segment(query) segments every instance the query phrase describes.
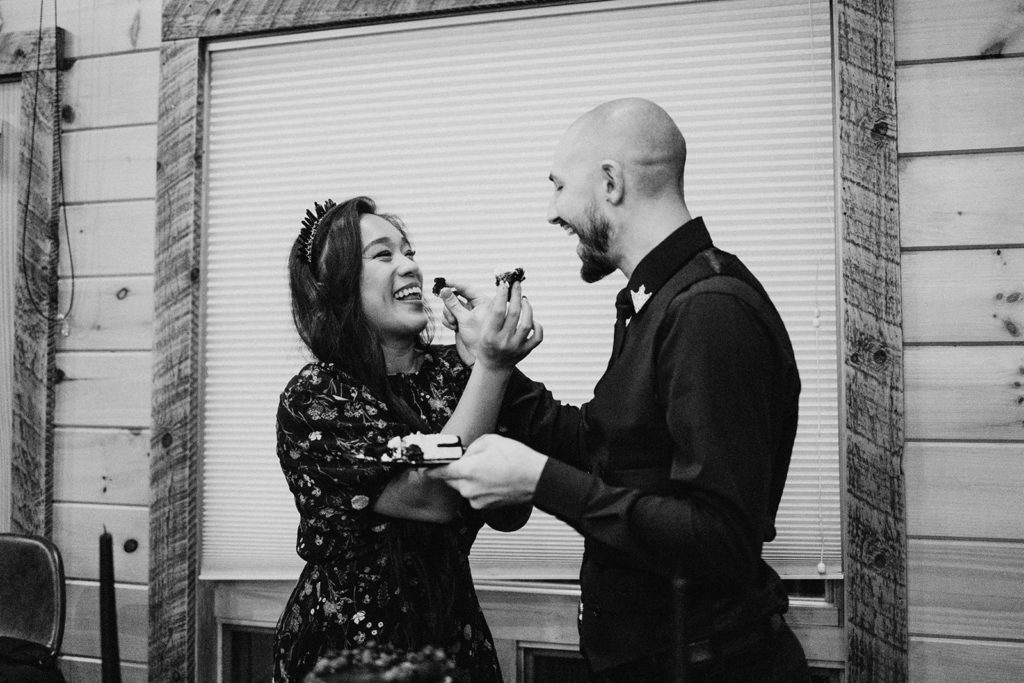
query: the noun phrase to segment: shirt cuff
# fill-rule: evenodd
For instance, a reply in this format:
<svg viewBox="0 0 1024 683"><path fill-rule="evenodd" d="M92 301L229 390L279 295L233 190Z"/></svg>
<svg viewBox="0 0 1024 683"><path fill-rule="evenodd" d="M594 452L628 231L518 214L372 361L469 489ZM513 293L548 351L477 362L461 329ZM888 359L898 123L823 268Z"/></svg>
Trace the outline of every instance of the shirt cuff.
<svg viewBox="0 0 1024 683"><path fill-rule="evenodd" d="M551 514L577 528L584 514L588 495L592 482L592 475L549 457L536 486L534 497L535 506L547 513Z"/></svg>

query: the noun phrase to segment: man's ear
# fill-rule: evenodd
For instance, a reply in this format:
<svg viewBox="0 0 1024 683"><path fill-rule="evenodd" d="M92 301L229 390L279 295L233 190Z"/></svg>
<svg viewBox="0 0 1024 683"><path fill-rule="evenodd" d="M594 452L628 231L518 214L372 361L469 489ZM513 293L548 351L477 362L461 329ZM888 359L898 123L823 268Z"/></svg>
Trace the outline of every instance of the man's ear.
<svg viewBox="0 0 1024 683"><path fill-rule="evenodd" d="M614 160L604 160L601 165L602 173L602 178L605 200L613 205L617 205L622 202L624 191L624 176L621 164Z"/></svg>

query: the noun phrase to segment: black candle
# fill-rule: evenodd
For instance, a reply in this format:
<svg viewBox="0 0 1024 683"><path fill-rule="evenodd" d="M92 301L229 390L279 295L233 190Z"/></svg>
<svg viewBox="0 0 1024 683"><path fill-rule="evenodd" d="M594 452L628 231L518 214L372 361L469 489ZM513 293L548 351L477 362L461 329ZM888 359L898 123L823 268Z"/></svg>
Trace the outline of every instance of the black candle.
<svg viewBox="0 0 1024 683"><path fill-rule="evenodd" d="M102 683L121 683L117 626L116 603L114 588L114 574L112 538L104 526L104 532L100 535L99 544L100 557L99 568L100 631L102 666Z"/></svg>

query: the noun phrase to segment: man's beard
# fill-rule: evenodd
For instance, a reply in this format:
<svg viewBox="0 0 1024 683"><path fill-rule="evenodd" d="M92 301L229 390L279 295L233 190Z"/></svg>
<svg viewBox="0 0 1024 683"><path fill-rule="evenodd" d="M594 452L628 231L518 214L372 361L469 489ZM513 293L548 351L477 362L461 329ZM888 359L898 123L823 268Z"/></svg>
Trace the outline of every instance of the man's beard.
<svg viewBox="0 0 1024 683"><path fill-rule="evenodd" d="M579 240L577 248L577 253L582 263L580 271L581 278L588 283L597 282L616 270L616 266L612 261L608 253L609 248L611 227L607 218L601 216L594 206L590 204L584 212L584 224L573 226Z"/></svg>

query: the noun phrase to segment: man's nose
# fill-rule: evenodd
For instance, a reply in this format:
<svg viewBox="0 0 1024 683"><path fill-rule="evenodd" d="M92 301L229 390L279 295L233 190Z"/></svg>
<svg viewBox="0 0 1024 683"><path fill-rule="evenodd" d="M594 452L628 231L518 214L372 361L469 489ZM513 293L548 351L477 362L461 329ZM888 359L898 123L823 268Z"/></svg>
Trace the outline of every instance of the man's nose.
<svg viewBox="0 0 1024 683"><path fill-rule="evenodd" d="M556 208L556 197L552 196L547 208L547 220L549 223L556 224L560 221L558 212Z"/></svg>

